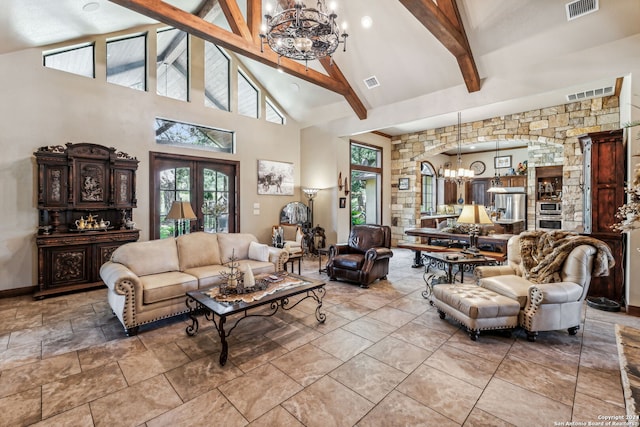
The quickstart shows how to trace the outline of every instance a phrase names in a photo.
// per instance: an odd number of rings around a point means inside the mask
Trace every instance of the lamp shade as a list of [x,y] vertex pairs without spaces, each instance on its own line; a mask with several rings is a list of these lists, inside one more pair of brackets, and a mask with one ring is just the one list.
[[191,206],[190,202],[184,201],[174,201],[168,214],[166,218],[172,220],[176,220],[187,219],[192,220],[197,218]]
[[472,204],[473,205],[464,205],[461,213],[457,220],[458,223],[469,224],[492,224],[491,220],[487,214],[484,206]]

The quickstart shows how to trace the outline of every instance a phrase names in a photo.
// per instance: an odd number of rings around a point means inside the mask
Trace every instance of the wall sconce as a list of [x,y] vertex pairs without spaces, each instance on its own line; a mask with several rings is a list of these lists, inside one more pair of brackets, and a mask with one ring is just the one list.
[[339,191],[344,191],[345,196],[349,194],[350,191],[349,186],[348,179],[349,178],[345,177],[343,182],[341,171],[338,177],[338,187]]

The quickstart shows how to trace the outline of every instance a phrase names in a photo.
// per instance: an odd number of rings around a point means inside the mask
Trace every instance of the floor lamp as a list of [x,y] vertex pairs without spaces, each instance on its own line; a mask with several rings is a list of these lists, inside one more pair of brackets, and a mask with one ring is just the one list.
[[314,199],[318,193],[319,189],[315,188],[304,188],[303,191],[308,199],[309,199],[310,215],[310,228],[313,228],[313,224],[314,222],[313,218],[313,214],[314,208],[313,207]]
[[177,225],[174,229],[174,237],[189,233],[189,228],[190,220],[195,220],[197,218],[191,206],[190,202],[184,201],[174,201],[168,214],[166,219],[176,221]]
[[318,193],[319,189],[315,188],[304,188],[303,191],[308,199],[309,201],[310,216],[309,227],[305,233],[306,237],[308,252],[314,254],[316,253],[315,240],[315,233],[313,213],[314,213],[314,199]]
[[470,224],[471,226],[469,236],[470,234],[470,245],[467,251],[473,253],[477,253],[480,251],[477,247],[478,240],[479,226],[483,224],[493,224],[486,212],[484,206],[474,204],[470,205],[464,205],[461,213],[457,220],[457,223],[462,224]]

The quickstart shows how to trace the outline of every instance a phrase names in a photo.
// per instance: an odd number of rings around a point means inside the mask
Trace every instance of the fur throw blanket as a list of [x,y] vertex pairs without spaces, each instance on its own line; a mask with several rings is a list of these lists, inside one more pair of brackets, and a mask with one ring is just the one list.
[[560,274],[564,261],[573,249],[581,245],[590,245],[597,249],[593,264],[592,276],[596,277],[609,275],[609,271],[615,264],[610,248],[603,241],[587,236],[581,236],[576,233],[558,230],[549,232],[537,231],[523,232],[520,236],[520,250],[522,261],[520,268],[523,276],[534,283],[549,283],[562,281]]

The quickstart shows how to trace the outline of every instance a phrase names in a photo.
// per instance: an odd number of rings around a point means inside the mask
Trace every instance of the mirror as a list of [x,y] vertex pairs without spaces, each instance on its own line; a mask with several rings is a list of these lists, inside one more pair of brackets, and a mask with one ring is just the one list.
[[280,215],[280,224],[296,224],[304,227],[308,224],[309,218],[309,209],[304,203],[300,202],[291,202],[286,205],[282,208]]

